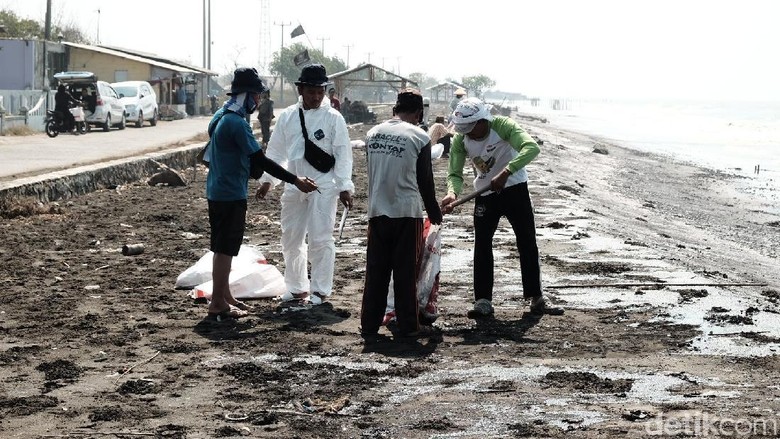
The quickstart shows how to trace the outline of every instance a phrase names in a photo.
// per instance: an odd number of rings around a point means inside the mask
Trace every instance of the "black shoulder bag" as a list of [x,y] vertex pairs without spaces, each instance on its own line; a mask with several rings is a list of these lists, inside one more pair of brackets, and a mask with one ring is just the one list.
[[326,152],[309,139],[304,120],[303,110],[299,107],[299,113],[302,130],[305,142],[305,148],[304,157],[314,168],[323,173],[330,171],[335,165],[335,157],[332,155]]
[[[254,179],[260,179],[264,173],[261,157],[263,153],[261,148],[261,150],[249,156],[250,160],[250,177]],[[205,158],[208,156],[208,151],[213,133],[220,119],[224,116],[224,112],[210,127],[208,131],[209,139],[201,150],[197,154],[196,160],[207,168],[209,167],[209,159]]]

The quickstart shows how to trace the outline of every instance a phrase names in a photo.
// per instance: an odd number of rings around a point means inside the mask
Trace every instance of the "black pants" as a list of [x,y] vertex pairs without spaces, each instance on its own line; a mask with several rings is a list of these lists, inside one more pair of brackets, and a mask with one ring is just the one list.
[[268,120],[260,119],[259,122],[261,130],[262,136],[262,144],[267,144],[270,138],[270,125],[271,121],[270,119]]
[[392,218],[382,216],[369,219],[368,232],[366,274],[361,313],[361,326],[363,333],[377,333],[385,314],[391,273],[393,277],[394,287],[394,301],[398,328],[401,333],[410,333],[418,330],[417,290],[416,286],[418,261],[422,253],[424,243],[422,239],[423,229],[423,220],[418,218]]
[[62,118],[63,126],[69,131],[73,130],[75,126],[75,119],[73,115],[68,107],[64,108],[55,108],[55,111],[59,112]]
[[541,283],[540,262],[536,238],[533,208],[528,190],[527,182],[504,188],[500,193],[491,193],[490,195],[477,197],[474,212],[475,241],[474,254],[474,288],[475,300],[483,299],[492,300],[494,277],[493,238],[501,217],[505,216],[511,225],[516,237],[516,243],[519,254],[524,298],[541,296]]
[[450,149],[451,145],[452,134],[448,134],[440,138],[438,142],[442,144],[444,146],[443,153],[444,156],[448,156],[449,154]]

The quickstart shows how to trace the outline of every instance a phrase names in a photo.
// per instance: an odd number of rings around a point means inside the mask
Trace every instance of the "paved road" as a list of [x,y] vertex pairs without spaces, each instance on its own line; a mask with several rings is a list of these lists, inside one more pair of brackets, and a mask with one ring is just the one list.
[[140,129],[130,125],[124,130],[113,129],[107,133],[96,128],[84,135],[61,134],[55,138],[50,138],[43,133],[27,136],[0,136],[0,182],[13,180],[24,177],[30,177],[77,166],[87,165],[166,149],[174,143],[186,140],[205,132],[210,117],[193,117],[174,121],[160,121],[156,127],[150,127],[147,123]]

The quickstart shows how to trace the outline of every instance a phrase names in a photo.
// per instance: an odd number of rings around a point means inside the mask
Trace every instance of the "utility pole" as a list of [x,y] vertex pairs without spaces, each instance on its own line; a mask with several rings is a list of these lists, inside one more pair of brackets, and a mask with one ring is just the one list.
[[329,40],[331,38],[327,38],[322,37],[318,38],[317,39],[321,41],[321,53],[323,57],[325,57],[324,46],[324,42],[325,40]]
[[[207,0],[203,0],[203,9],[202,13],[203,29],[202,41],[203,45],[203,65],[202,63],[204,69],[208,68],[208,46],[209,44],[207,36]],[[206,74],[206,99],[208,99],[211,90],[210,87],[210,76]]]
[[208,22],[207,31],[208,45],[207,56],[208,54],[207,62],[208,66],[207,67],[209,70],[212,67],[211,62],[212,36],[211,38],[211,0],[208,0]]
[[97,24],[97,30],[96,39],[98,46],[100,43],[100,15],[101,11],[102,10],[98,9],[96,11],[98,15]]
[[[275,23],[273,24],[281,27],[281,32],[280,53],[280,57],[282,54],[284,42],[284,26],[290,26],[291,22],[289,23]],[[282,73],[280,71],[280,104],[283,109],[284,106],[284,78]]]
[[207,0],[203,0],[203,9],[202,14],[203,24],[202,22],[203,30],[202,40],[203,46],[203,68],[207,68],[207,40],[206,36],[207,34],[206,30],[207,22]]
[[346,66],[348,70],[350,66],[349,62],[350,56],[350,48],[354,46],[355,45],[345,45],[343,46],[347,48],[347,51]]
[[271,43],[270,10],[270,0],[260,0],[260,23],[259,50],[258,63],[262,74],[266,75],[270,75]]
[[367,61],[368,59],[367,63],[370,64],[371,62],[371,56],[372,52],[367,52]]
[[48,111],[49,107],[48,91],[49,93],[48,68],[48,62],[47,43],[51,36],[51,16],[52,2],[51,0],[47,0],[47,6],[45,18],[45,31],[43,45],[43,57],[42,88],[43,90],[47,91],[46,108]]

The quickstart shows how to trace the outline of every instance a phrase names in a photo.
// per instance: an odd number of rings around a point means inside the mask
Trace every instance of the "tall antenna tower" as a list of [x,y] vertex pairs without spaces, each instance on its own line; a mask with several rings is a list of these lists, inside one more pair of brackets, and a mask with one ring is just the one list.
[[258,64],[261,74],[266,75],[270,75],[270,66],[272,53],[271,46],[270,0],[260,0],[260,18]]

